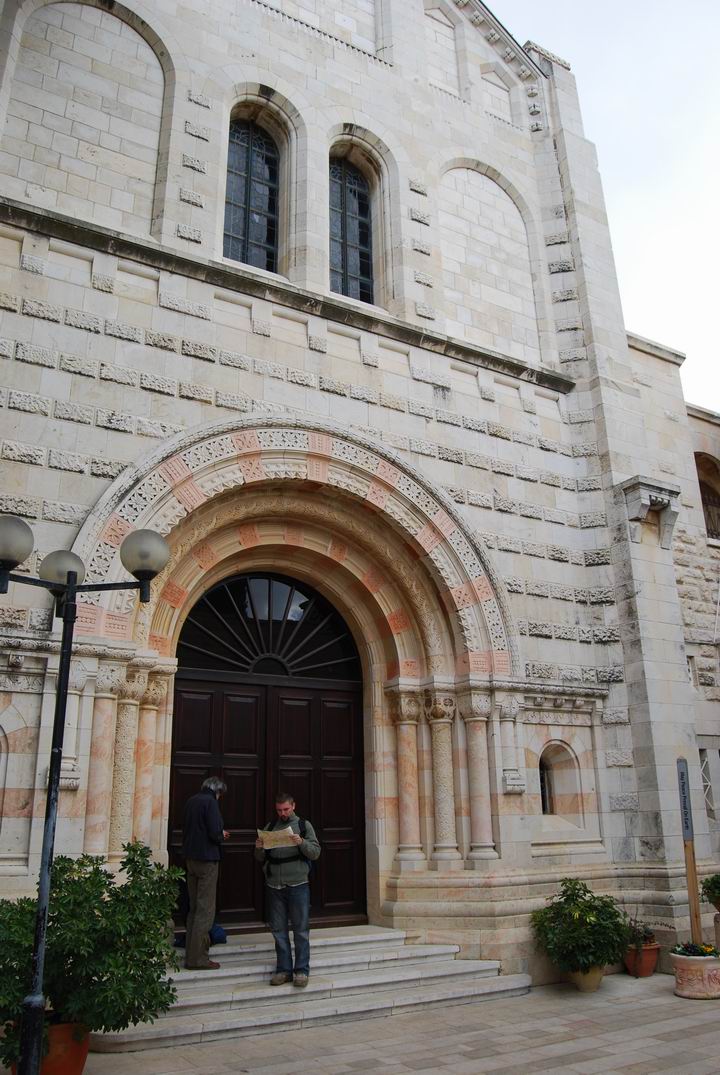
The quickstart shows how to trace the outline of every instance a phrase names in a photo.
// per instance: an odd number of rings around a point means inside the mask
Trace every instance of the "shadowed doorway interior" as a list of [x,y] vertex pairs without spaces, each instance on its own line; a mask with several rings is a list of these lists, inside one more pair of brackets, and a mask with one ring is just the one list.
[[361,664],[352,635],[339,613],[312,587],[279,574],[253,573],[231,577],[213,587],[197,602],[184,623],[177,649],[170,798],[169,850],[172,863],[183,865],[179,854],[184,803],[207,775],[219,775],[229,788],[220,806],[230,835],[223,849],[218,894],[218,920],[252,930],[265,922],[263,873],[253,857],[256,829],[274,817],[274,793],[286,789],[295,795],[299,816],[310,818],[322,843],[322,854],[311,875],[311,919],[315,924],[342,925],[366,921],[366,906]]

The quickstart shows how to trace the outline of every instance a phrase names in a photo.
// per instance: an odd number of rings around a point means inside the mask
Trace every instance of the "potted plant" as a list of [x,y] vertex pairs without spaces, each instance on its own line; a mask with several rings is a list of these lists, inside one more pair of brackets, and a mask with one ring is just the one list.
[[676,944],[669,952],[675,975],[675,995],[689,999],[720,999],[720,953],[715,946],[690,942]]
[[658,962],[660,945],[655,941],[655,934],[648,924],[641,921],[635,916],[626,917],[627,947],[623,957],[623,962],[628,973],[634,975],[636,978],[650,976],[655,972]]
[[[165,868],[151,861],[150,849],[141,844],[127,844],[117,881],[98,858],[85,855],[76,860],[59,856],[53,864],[44,974],[44,990],[47,1002],[43,1075],[78,1075],[83,1070],[89,1046],[89,1032],[119,1030],[135,1022],[149,1021],[170,1007],[177,994],[167,975],[168,968],[177,966],[167,930],[176,898],[180,871]],[[30,990],[32,951],[36,903],[27,897],[16,901],[0,899],[0,1060],[10,1068],[18,1060],[22,1001]],[[64,1054],[61,1068],[56,1065],[53,1049]]]
[[719,913],[720,911],[720,874],[716,873],[703,879],[701,886],[701,890],[703,898],[713,905]]
[[582,991],[594,991],[600,986],[605,965],[620,962],[627,947],[627,929],[623,915],[612,896],[594,894],[585,883],[577,879],[566,878],[561,881],[559,892],[550,898],[547,906],[532,913],[531,922],[537,943],[560,970],[567,972],[569,979]]

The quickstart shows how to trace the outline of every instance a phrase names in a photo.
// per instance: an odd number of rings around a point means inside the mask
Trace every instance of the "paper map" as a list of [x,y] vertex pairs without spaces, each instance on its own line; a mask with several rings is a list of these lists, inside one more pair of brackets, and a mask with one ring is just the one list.
[[284,847],[293,846],[292,836],[294,832],[290,826],[284,829],[274,830],[257,830],[258,837],[262,840],[264,850],[280,847]]

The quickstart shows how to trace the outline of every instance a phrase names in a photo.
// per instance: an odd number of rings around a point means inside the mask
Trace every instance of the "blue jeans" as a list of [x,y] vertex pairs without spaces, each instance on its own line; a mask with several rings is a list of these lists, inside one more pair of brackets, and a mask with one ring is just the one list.
[[[295,973],[309,974],[309,958],[310,954],[309,931],[310,887],[308,883],[295,886],[286,886],[278,890],[266,885],[268,922],[274,938],[276,951],[276,971],[290,974]],[[293,932],[295,955],[294,968],[289,935],[290,927]]]

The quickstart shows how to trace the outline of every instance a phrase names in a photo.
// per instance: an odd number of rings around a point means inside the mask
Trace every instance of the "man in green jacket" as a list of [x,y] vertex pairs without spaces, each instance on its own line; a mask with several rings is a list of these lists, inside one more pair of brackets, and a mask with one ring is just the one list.
[[[269,983],[274,986],[281,985],[291,981],[300,989],[308,983],[310,947],[309,936],[310,889],[308,878],[311,862],[319,857],[321,848],[312,825],[309,821],[300,819],[295,812],[294,798],[289,792],[279,792],[275,798],[276,820],[267,828],[274,829],[292,828],[291,845],[266,851],[259,836],[255,845],[255,858],[264,864],[268,921],[275,941],[276,957],[276,971]],[[294,965],[289,935],[290,926],[293,932],[295,954]]]

